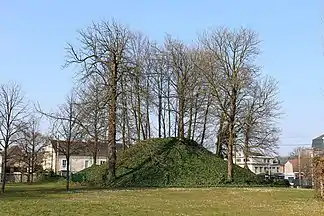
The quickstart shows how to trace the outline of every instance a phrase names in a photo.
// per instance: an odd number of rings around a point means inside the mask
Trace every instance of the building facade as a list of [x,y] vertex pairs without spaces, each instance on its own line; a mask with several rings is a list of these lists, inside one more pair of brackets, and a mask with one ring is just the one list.
[[[43,170],[49,170],[53,171],[59,175],[65,175],[67,171],[67,161],[66,157],[67,143],[64,141],[55,140],[51,140],[50,144],[46,146],[44,155],[43,164]],[[71,173],[75,173],[94,165],[94,142],[80,142],[74,142],[70,144],[70,154],[69,169]],[[104,143],[98,143],[96,149],[97,150],[96,157],[96,165],[104,164],[107,160],[108,156],[108,144]],[[121,149],[122,145],[118,143],[117,146],[117,151]]]
[[[280,165],[278,159],[274,157],[256,153],[250,153],[250,155],[247,159],[247,163],[246,161],[248,167],[253,173],[258,174],[269,174],[271,175],[276,173],[280,173]],[[243,153],[242,152],[238,152],[235,156],[234,163],[240,167],[244,167],[245,165],[245,158]]]

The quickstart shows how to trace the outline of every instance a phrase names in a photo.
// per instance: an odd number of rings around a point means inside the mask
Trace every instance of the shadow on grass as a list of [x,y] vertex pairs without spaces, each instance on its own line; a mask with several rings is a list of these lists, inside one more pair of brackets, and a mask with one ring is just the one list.
[[115,191],[148,190],[161,189],[161,187],[93,187],[87,186],[73,185],[69,191],[66,191],[65,184],[55,183],[49,184],[35,184],[31,185],[25,184],[8,184],[4,194],[0,194],[0,202],[5,200],[8,201],[20,200],[39,199],[55,199],[66,198],[65,196],[81,193],[86,193],[94,191]]
[[57,195],[66,195],[70,194],[86,192],[87,191],[104,190],[105,188],[94,187],[76,186],[72,186],[70,190],[66,191],[65,185],[59,184],[44,184],[26,185],[28,184],[11,185],[9,184],[6,188],[5,192],[4,194],[0,194],[0,201],[3,200],[15,200],[38,199],[52,199],[59,198],[59,196],[54,196]]
[[[76,186],[72,186],[70,190],[66,192],[65,185],[59,184],[45,184],[25,185],[21,184],[19,185],[8,185],[5,193],[0,195],[0,202],[3,201],[31,200],[33,199],[35,200],[42,199],[46,200],[68,198],[69,195],[78,194],[78,193],[85,194],[89,192],[102,191],[121,191],[119,192],[126,191],[160,190],[174,188],[181,188],[185,189],[194,188],[198,189],[209,188],[227,188],[231,189],[250,188],[266,188],[273,189],[277,187],[266,187],[263,185],[215,185],[196,187],[198,186],[190,186],[184,187],[178,186],[156,187],[96,187]],[[280,189],[285,189],[284,187]]]

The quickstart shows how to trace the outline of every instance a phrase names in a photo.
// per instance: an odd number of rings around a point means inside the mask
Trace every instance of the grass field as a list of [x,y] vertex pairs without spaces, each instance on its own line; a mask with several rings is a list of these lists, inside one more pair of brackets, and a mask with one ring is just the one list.
[[310,190],[289,189],[243,188],[221,188],[187,189],[163,189],[109,190],[101,190],[78,188],[68,193],[64,191],[64,186],[59,184],[29,185],[9,185],[6,194],[0,196],[0,216],[15,215],[15,216],[24,215],[89,215],[93,216],[102,215],[230,215],[228,216],[237,215],[257,215],[268,216],[292,215],[296,216],[301,215],[313,216],[324,215],[324,203],[314,199],[314,193]]

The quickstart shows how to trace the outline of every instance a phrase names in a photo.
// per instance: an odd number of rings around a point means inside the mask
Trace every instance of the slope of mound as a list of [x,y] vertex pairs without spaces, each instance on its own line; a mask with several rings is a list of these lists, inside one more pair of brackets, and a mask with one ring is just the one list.
[[[217,157],[210,152],[193,141],[180,141],[175,138],[167,138],[165,139],[152,139],[144,141],[126,150],[119,153],[117,158],[117,179],[109,183],[110,186],[121,187],[148,187],[179,186],[183,187],[188,186],[192,187],[203,186],[213,186],[225,184],[227,177],[227,162]],[[74,179],[82,179],[91,184],[102,184],[105,182],[106,170],[107,165],[94,166],[80,172]],[[249,171],[234,165],[233,174],[234,184],[256,183],[257,179],[253,173]]]

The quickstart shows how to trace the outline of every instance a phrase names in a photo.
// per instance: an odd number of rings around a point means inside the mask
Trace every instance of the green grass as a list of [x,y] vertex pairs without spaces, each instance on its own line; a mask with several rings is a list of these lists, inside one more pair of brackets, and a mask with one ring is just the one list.
[[109,190],[87,189],[74,186],[74,190],[68,193],[64,191],[64,184],[53,184],[29,185],[9,185],[6,194],[0,196],[0,216],[12,215],[14,216],[27,215],[89,215],[94,216],[103,215],[226,215],[230,216],[237,215],[245,216],[249,215],[256,216],[260,215],[265,216],[282,216],[292,215],[296,216],[303,215],[313,216],[324,215],[323,201],[314,200],[314,195],[312,190],[268,188],[203,188],[187,189],[167,188],[159,189]]
[[[179,141],[177,138],[166,138],[162,139],[152,139],[143,141],[124,151],[119,152],[117,159],[117,179],[107,185],[114,187],[192,187],[215,186],[223,185],[227,183],[227,162],[222,159],[218,158],[213,154],[195,142],[190,140]],[[107,164],[99,166],[94,166],[80,172],[72,180],[81,180],[86,179],[86,182],[93,185],[101,185],[107,182],[105,178],[107,176],[106,171]],[[240,185],[257,184],[257,177],[250,171],[234,165],[233,170],[233,184]]]

